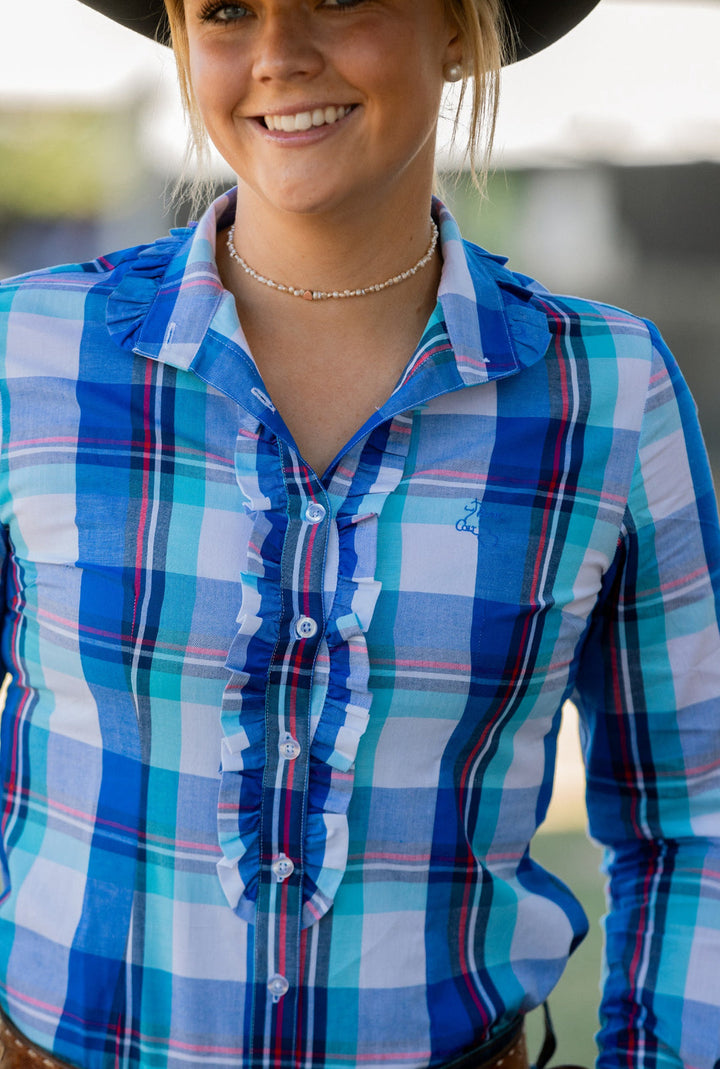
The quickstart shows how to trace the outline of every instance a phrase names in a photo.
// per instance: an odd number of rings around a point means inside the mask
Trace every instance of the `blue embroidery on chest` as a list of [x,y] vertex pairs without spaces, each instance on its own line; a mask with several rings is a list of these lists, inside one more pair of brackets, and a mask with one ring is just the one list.
[[481,505],[479,499],[473,499],[471,503],[464,505],[465,515],[458,520],[455,525],[456,529],[460,532],[468,532],[479,538],[479,533],[478,524],[471,522],[479,516]]

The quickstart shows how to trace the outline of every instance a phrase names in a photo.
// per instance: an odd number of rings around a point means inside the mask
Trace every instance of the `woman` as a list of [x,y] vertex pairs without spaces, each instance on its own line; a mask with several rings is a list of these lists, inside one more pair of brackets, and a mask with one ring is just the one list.
[[[529,859],[528,845],[549,801],[560,707],[573,694],[583,715],[591,833],[606,844],[610,891],[600,1066],[713,1066],[720,1055],[717,900],[720,727],[720,540],[710,478],[688,392],[655,327],[608,306],[553,295],[461,239],[449,212],[431,197],[435,129],[443,82],[476,74],[478,113],[501,56],[501,16],[513,18],[520,51],[532,51],[576,24],[593,3],[534,3],[529,22],[489,0],[248,0],[167,3],[185,94],[238,178],[238,190],[217,199],[195,228],[84,265],[56,268],[6,283],[0,291],[3,360],[2,519],[7,551],[3,652],[11,680],[2,725],[4,899],[0,907],[0,987],[7,1065],[117,1067],[523,1066],[522,1015],[545,1000],[587,924],[571,891]],[[152,3],[90,5],[153,35],[160,16]]]

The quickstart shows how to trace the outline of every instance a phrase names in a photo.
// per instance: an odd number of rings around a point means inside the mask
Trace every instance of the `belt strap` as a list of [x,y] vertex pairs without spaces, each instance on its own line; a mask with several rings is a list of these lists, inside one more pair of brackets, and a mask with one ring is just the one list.
[[[485,1042],[440,1067],[440,1069],[545,1069],[555,1052],[557,1045],[556,1037],[548,1005],[544,1002],[543,1007],[545,1032],[543,1042],[536,1063],[531,1066],[528,1059],[523,1018],[519,1017],[506,1028]],[[554,1069],[584,1069],[584,1067],[566,1064],[552,1067]]]
[[72,1069],[69,1063],[58,1060],[48,1052],[30,1042],[9,1020],[0,1010],[0,1069]]
[[[557,1040],[551,1016],[548,1002],[547,1001],[542,1004],[544,1019],[544,1040],[535,1065],[531,1066],[530,1069],[545,1069],[548,1063],[553,1056],[557,1048]],[[553,1069],[584,1069],[584,1067],[566,1063],[553,1067]]]

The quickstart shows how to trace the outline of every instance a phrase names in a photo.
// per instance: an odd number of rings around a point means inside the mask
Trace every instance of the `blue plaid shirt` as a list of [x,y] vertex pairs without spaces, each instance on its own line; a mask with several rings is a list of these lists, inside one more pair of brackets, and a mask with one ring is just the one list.
[[549,804],[561,705],[573,695],[582,709],[591,833],[606,845],[610,892],[600,1066],[712,1068],[720,1054],[720,543],[713,493],[692,400],[655,328],[615,308],[551,294],[462,239],[448,211],[436,203],[444,262],[437,306],[395,391],[321,476],[306,466],[264,388],[213,259],[216,233],[235,212],[232,194],[218,200],[196,228],[86,264],[35,273],[0,287],[0,351],[3,360],[0,503],[5,544],[3,658],[10,676],[1,740],[4,899],[0,905],[0,1005],[33,1042],[82,1067],[345,1069],[356,1066],[408,1069],[442,1063],[545,999],[587,926],[572,892],[531,860],[528,845]]

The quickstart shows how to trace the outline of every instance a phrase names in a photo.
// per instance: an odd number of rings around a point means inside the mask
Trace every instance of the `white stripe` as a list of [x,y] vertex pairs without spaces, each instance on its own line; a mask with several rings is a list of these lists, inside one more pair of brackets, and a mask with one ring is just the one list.
[[[85,645],[116,650],[119,644],[129,644],[131,639],[118,636],[113,640],[85,634],[80,626],[76,628],[70,627],[65,627],[39,619],[39,629],[65,637],[70,637],[76,641],[80,635],[80,641]],[[208,667],[224,663],[226,655],[220,654],[213,658],[187,655],[181,648],[176,651],[166,651],[156,646],[148,647],[144,652],[146,656],[151,656],[154,662],[159,660],[172,661],[180,660],[183,665],[193,665]],[[138,642],[134,642],[134,646],[138,647]],[[143,655],[142,649],[139,655]]]
[[136,709],[136,713],[139,723],[140,713],[137,701],[139,664],[141,658],[145,653],[142,647],[142,637],[147,624],[149,602],[151,597],[153,570],[151,566],[154,554],[154,544],[157,531],[157,521],[160,507],[158,492],[162,458],[161,453],[162,437],[160,437],[162,381],[164,377],[164,364],[158,364],[155,392],[155,425],[157,436],[154,449],[153,490],[152,506],[148,520],[147,539],[147,549],[142,559],[147,576],[139,618],[137,622],[137,634],[134,645],[131,672],[132,694]]
[[[647,902],[647,923],[644,930],[642,955],[635,982],[635,990],[643,990],[646,985],[655,930],[654,921],[654,909],[650,907],[657,901],[657,891],[664,872],[664,862],[667,849],[662,845],[658,861],[658,867],[653,879]],[[647,1008],[640,999],[636,1003],[640,1010],[637,1018],[638,1046],[638,1057],[636,1064],[643,1064],[645,1048],[644,1027],[647,1017]]]
[[[44,453],[55,456],[71,455],[74,467],[78,457],[87,452],[94,456],[109,456],[115,458],[132,458],[137,451],[129,449],[103,448],[88,444],[69,442],[65,444],[53,443],[44,444],[40,443],[31,446],[19,447],[14,447],[11,442],[8,448],[8,454],[12,459]],[[181,464],[197,468],[202,471],[217,471],[225,475],[232,470],[232,465],[209,460],[203,458],[187,457],[177,452],[173,457],[177,466]]]

